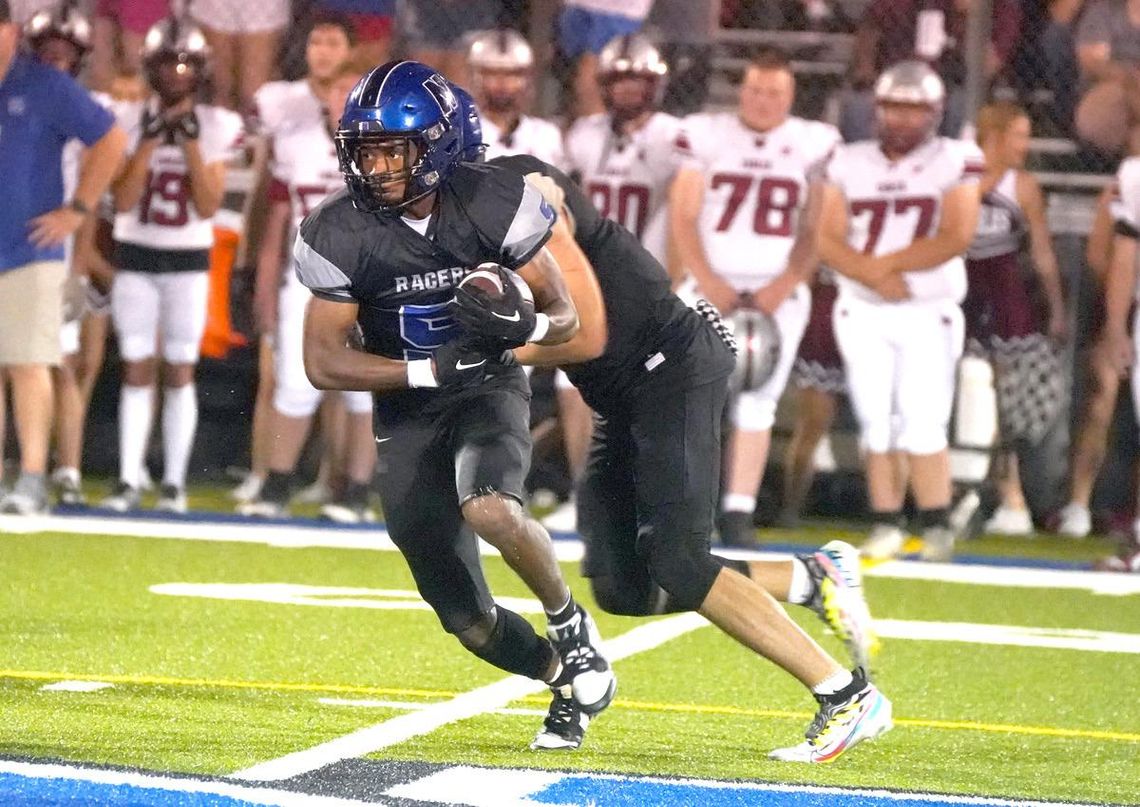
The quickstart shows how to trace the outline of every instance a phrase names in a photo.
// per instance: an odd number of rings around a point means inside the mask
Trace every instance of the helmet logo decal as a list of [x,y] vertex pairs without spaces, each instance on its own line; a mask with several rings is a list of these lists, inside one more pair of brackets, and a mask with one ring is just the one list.
[[449,84],[440,74],[436,73],[427,78],[422,84],[428,91],[436,102],[445,117],[450,118],[456,111],[458,107],[458,102]]

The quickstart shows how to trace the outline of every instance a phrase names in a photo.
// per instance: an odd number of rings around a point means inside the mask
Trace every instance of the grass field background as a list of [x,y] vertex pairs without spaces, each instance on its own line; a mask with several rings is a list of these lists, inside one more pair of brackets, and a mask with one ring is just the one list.
[[[168,596],[152,593],[151,586],[174,583],[276,583],[392,589],[414,588],[397,553],[340,549],[285,549],[253,544],[58,534],[0,535],[0,692],[0,754],[117,765],[160,771],[222,775],[305,748],[400,714],[400,709],[321,703],[321,698],[429,703],[499,680],[503,674],[462,651],[429,611],[320,607]],[[930,641],[888,640],[878,665],[878,681],[895,703],[896,731],[826,767],[787,766],[765,760],[768,749],[797,742],[815,706],[794,681],[707,626],[616,664],[621,686],[617,703],[589,729],[586,745],[578,753],[542,755],[524,750],[542,718],[527,714],[486,714],[387,749],[383,758],[881,787],[960,793],[1140,804],[1140,708],[1135,697],[1140,661],[1136,655]],[[877,617],[1140,633],[1138,597],[1099,596],[1086,591],[1012,588],[869,578],[868,596]],[[487,558],[486,569],[496,595],[528,597],[528,592],[497,558]],[[798,620],[841,659],[843,647],[805,610],[792,608]],[[44,691],[43,686],[66,679],[104,681],[114,686],[94,692]],[[604,635],[617,636],[644,622],[595,612]],[[577,597],[592,603],[574,564],[565,565]],[[526,697],[513,706],[542,711],[547,700]]]

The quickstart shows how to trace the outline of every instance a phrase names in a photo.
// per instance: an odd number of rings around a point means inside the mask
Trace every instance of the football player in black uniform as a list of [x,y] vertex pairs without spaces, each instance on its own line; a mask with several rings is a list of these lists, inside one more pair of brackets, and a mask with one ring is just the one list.
[[[511,171],[459,163],[462,130],[456,97],[442,76],[416,62],[392,62],[372,70],[353,88],[335,137],[347,189],[328,197],[302,224],[293,250],[298,276],[313,293],[304,328],[305,372],[317,388],[375,391],[375,431],[381,454],[380,492],[389,534],[406,558],[421,595],[468,650],[501,669],[548,682],[555,694],[549,714],[532,748],[577,748],[589,718],[609,705],[617,682],[600,652],[594,622],[572,598],[559,569],[548,533],[521,507],[530,452],[528,384],[508,349],[529,343],[557,344],[575,336],[578,316],[546,245],[556,216],[539,191]],[[519,615],[494,604],[480,566],[476,534],[490,542],[541,601],[549,617],[548,642]],[[530,305],[505,270],[502,300],[457,285],[470,270],[486,261],[517,270],[535,296]],[[359,325],[364,352],[346,346]]]
[[[560,365],[600,417],[579,495],[579,527],[587,548],[582,567],[603,610],[633,616],[695,609],[742,644],[779,665],[809,688],[821,706],[803,744],[771,752],[774,760],[829,762],[862,740],[877,736],[891,728],[891,704],[859,669],[848,673],[790,619],[775,599],[803,604],[815,610],[848,644],[857,663],[865,663],[873,630],[861,589],[857,552],[851,546],[835,541],[815,553],[784,562],[732,562],[709,553],[720,473],[720,424],[734,361],[732,340],[707,302],[692,310],[671,292],[666,270],[624,228],[602,217],[570,179],[555,168],[527,155],[493,159],[490,164],[524,175],[561,214],[555,229],[566,228],[592,266],[603,301],[604,316],[583,319],[576,338],[557,346],[527,345],[514,353],[525,364]],[[480,160],[478,114],[466,108],[464,160]],[[606,346],[600,356],[576,347],[590,344],[600,330]],[[550,247],[561,261],[563,243]]]

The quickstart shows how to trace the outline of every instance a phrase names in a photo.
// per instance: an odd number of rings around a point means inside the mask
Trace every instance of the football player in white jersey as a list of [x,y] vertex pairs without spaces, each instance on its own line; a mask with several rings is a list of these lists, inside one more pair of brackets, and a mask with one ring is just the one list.
[[767,459],[777,403],[784,389],[810,314],[810,292],[807,285],[815,269],[814,238],[802,225],[810,221],[809,191],[823,163],[841,139],[835,127],[790,116],[796,84],[787,55],[769,46],[759,51],[745,70],[739,93],[739,106],[735,112],[700,114],[687,118],[676,145],[686,161],[672,188],[670,199],[671,234],[680,263],[691,272],[702,295],[727,315],[739,307],[759,309],[774,317],[781,335],[781,356],[770,380],[757,390],[738,393],[732,406],[733,431],[728,448],[728,469],[719,527],[721,539],[727,545],[755,544],[752,516]]
[[[256,498],[238,506],[239,514],[278,518],[286,513],[295,471],[315,413],[323,395],[307,380],[302,353],[304,316],[311,295],[292,271],[286,271],[284,284],[280,283],[285,264],[286,247],[306,216],[328,195],[344,186],[333,136],[346,99],[361,76],[345,62],[339,75],[324,90],[322,123],[290,129],[273,138],[273,181],[269,194],[271,210],[259,257],[258,283],[278,291],[275,347],[275,388],[269,430],[273,437],[268,456],[268,474]],[[372,396],[364,392],[342,392],[348,414],[345,467],[347,484],[342,494],[322,508],[322,515],[338,521],[358,522],[367,514],[369,487],[377,456],[372,429]]]
[[277,335],[282,255],[278,231],[288,227],[290,220],[288,205],[278,207],[264,197],[271,186],[272,172],[269,153],[277,136],[286,137],[292,130],[324,127],[323,100],[329,87],[352,56],[356,35],[352,21],[343,14],[325,11],[314,14],[309,24],[305,53],[306,75],[297,81],[273,81],[262,86],[254,96],[256,129],[264,139],[257,163],[259,178],[255,184],[257,201],[250,212],[248,229],[253,231],[250,241],[257,245],[258,267],[254,298],[254,321],[259,334],[258,383],[251,434],[251,472],[231,495],[242,505],[257,498],[268,471],[269,455],[275,437],[272,430],[275,371],[274,341]]
[[985,166],[977,145],[935,135],[946,93],[941,80],[925,63],[908,60],[885,70],[876,83],[877,139],[837,147],[825,173],[819,232],[819,259],[838,272],[839,295],[834,312],[835,333],[845,363],[850,396],[860,422],[874,528],[862,551],[872,558],[892,557],[902,549],[901,511],[907,487],[892,461],[892,452],[904,452],[909,466],[910,484],[922,527],[924,560],[947,560],[952,556],[955,537],[948,520],[951,488],[947,431],[954,393],[956,365],[963,348],[963,315],[960,306],[967,288],[963,256],[976,231],[980,205],[979,180]]
[[645,248],[666,266],[666,204],[669,186],[675,176],[680,160],[673,147],[680,127],[680,120],[656,109],[661,83],[668,70],[658,51],[645,37],[636,34],[618,37],[606,45],[599,56],[598,74],[607,111],[577,120],[566,135],[566,147],[571,173],[577,175],[592,202],[604,216],[617,222],[638,236]]
[[515,30],[504,28],[485,32],[475,37],[468,51],[467,59],[472,78],[472,90],[480,112],[486,159],[526,153],[563,170],[566,166],[562,134],[554,123],[525,114],[534,89],[534,55],[529,43]]
[[143,58],[150,94],[144,101],[116,104],[115,114],[132,139],[127,161],[113,187],[116,278],[112,290],[112,317],[123,361],[123,386],[120,399],[120,476],[112,494],[102,502],[106,508],[123,511],[137,507],[146,446],[154,415],[159,345],[162,352],[162,421],[164,472],[157,509],[181,513],[186,508],[185,479],[197,424],[197,404],[194,374],[207,315],[209,253],[214,241],[212,218],[222,202],[226,161],[239,139],[243,123],[237,114],[196,101],[207,69],[208,49],[200,29],[174,16],[156,23],[145,36]]
[[[1115,197],[1110,205],[1115,227],[1112,245],[1112,257],[1106,280],[1105,299],[1106,317],[1104,339],[1108,355],[1120,376],[1130,375],[1134,403],[1140,413],[1140,372],[1137,327],[1137,303],[1140,299],[1140,277],[1137,272],[1137,242],[1140,237],[1140,157],[1128,157],[1118,169]],[[1123,542],[1118,555],[1099,561],[1096,567],[1108,571],[1140,573],[1140,518],[1133,523],[1132,535]]]

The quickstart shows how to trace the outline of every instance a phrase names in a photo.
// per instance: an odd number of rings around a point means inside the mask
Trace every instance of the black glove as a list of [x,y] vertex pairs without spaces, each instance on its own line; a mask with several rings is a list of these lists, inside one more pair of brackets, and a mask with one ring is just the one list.
[[458,388],[475,385],[482,381],[490,365],[505,365],[513,362],[513,356],[497,345],[490,344],[485,340],[465,335],[446,343],[433,354],[433,369],[436,380],[441,388]]
[[157,139],[163,137],[167,131],[167,125],[165,120],[160,111],[153,110],[150,104],[144,106],[140,121],[141,135],[143,139]]
[[533,302],[525,299],[505,269],[499,266],[498,271],[504,290],[503,298],[494,301],[483,291],[473,286],[457,287],[453,304],[454,316],[468,334],[496,343],[500,349],[509,349],[525,345],[536,327],[536,314]]
[[170,123],[170,130],[177,137],[184,140],[198,140],[200,133],[200,123],[195,111],[193,110],[175,120]]

